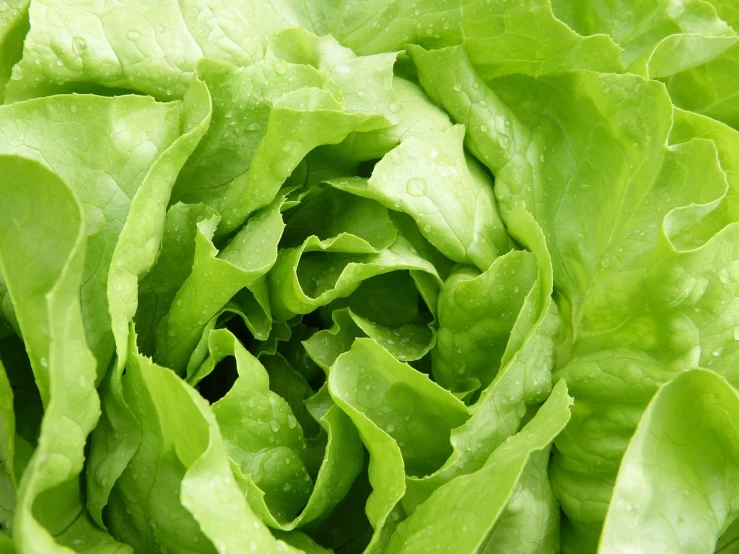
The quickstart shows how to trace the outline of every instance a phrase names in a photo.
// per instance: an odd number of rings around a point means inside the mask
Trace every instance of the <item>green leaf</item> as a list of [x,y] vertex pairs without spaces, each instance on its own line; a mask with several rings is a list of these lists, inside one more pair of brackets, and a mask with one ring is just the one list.
[[676,4],[653,1],[620,0],[616,2],[587,2],[576,0],[553,0],[554,13],[580,34],[589,35],[600,33],[608,35],[623,48],[622,59],[628,71],[653,78],[666,77],[709,61],[720,55],[738,40],[733,29],[717,15],[711,3],[703,0],[690,0]]
[[409,366],[394,359],[391,354],[370,339],[357,338],[349,351],[339,356],[331,367],[328,380],[331,396],[353,421],[370,453],[369,475],[373,490],[367,502],[368,518],[375,531],[370,548],[382,548],[385,539],[382,530],[393,509],[404,493],[404,474],[425,475],[439,467],[452,451],[449,441],[451,430],[464,422],[469,416],[465,407],[452,395]]
[[269,38],[279,30],[309,23],[308,15],[303,7],[284,2],[266,4],[256,1],[223,5],[187,4],[167,1],[152,12],[129,5],[104,6],[91,4],[80,6],[71,1],[55,2],[42,0],[31,4],[30,15],[33,24],[24,44],[24,56],[8,88],[8,96],[14,100],[84,89],[95,91],[134,89],[161,99],[181,98],[185,93],[192,79],[197,61],[205,56],[240,65],[249,65],[262,58]]
[[719,538],[736,517],[736,483],[739,478],[736,471],[736,423],[739,416],[739,400],[735,388],[714,373],[702,369],[682,373],[660,389],[647,408],[622,460],[598,551],[606,553],[623,552],[636,549],[643,551],[713,552]]
[[433,365],[434,377],[441,385],[454,391],[463,391],[473,380],[483,389],[492,382],[498,370],[511,333],[526,298],[538,278],[538,269],[535,256],[527,252],[512,251],[496,259],[487,271],[481,274],[468,268],[463,268],[453,273],[447,281],[439,297],[439,339],[434,352]]
[[[155,224],[145,212],[149,209],[161,210],[163,220],[164,206],[160,204],[150,209],[145,193],[137,197],[137,191],[160,193],[162,171],[175,169],[159,158],[172,146],[169,156],[180,151],[173,144],[181,132],[180,106],[176,103],[160,104],[147,97],[131,96],[110,98],[88,95],[68,95],[38,99],[3,107],[0,111],[0,123],[5,131],[0,138],[0,151],[20,155],[38,160],[54,171],[72,187],[85,211],[87,242],[81,298],[87,342],[98,360],[100,377],[112,359],[114,346],[107,290],[110,283],[109,271],[115,257],[122,270],[127,265],[125,247],[133,247],[128,238],[137,241],[135,226]],[[127,284],[121,290],[126,296],[118,297],[118,290],[109,291],[117,301],[130,302],[132,292]],[[151,242],[146,253],[148,257],[155,256],[158,248],[156,237],[147,237]],[[124,241],[116,255],[116,245],[122,235]],[[126,225],[129,213],[133,219]],[[41,382],[42,397],[46,394]]]
[[158,551],[172,548],[184,552],[208,550],[208,541],[220,552],[280,552],[284,547],[270,535],[268,530],[251,511],[232,474],[225,446],[215,415],[204,399],[173,372],[155,364],[135,351],[135,337],[131,337],[132,345],[123,381],[124,392],[141,428],[142,441],[134,456],[114,487],[108,508],[109,527],[114,534],[141,551]]
[[210,241],[219,220],[217,216],[200,222],[195,239],[195,249],[191,272],[179,288],[167,314],[158,325],[156,333],[156,360],[178,372],[183,372],[209,321],[217,315],[233,296],[241,290],[254,284],[268,272],[277,259],[277,247],[284,226],[280,210],[284,198],[279,198],[256,214],[249,221],[233,238],[220,253]]
[[[618,462],[643,408],[660,385],[678,372],[701,364],[723,373],[732,368],[736,315],[731,308],[737,290],[734,272],[735,216],[727,198],[728,180],[717,151],[718,142],[696,138],[666,147],[672,122],[672,107],[663,85],[628,75],[581,73],[532,79],[521,76],[496,79],[489,88],[478,78],[460,48],[429,52],[413,49],[422,84],[448,108],[454,118],[469,125],[468,147],[484,159],[496,176],[496,191],[504,220],[510,225],[510,208],[523,201],[543,229],[552,258],[555,290],[565,326],[558,362],[558,377],[564,377],[576,401],[572,422],[558,440],[552,479],[566,514],[577,523],[579,531],[590,533],[591,548],[605,513]],[[443,70],[454,66],[458,74]]]
[[486,270],[495,258],[509,249],[508,237],[499,216],[490,180],[477,163],[463,152],[464,127],[450,127],[442,133],[427,133],[421,137],[410,137],[393,150],[377,164],[370,179],[342,180],[328,181],[332,186],[375,200],[388,208],[406,213],[414,219],[424,237],[444,255],[456,262],[475,264],[482,270]]
[[[94,356],[86,344],[80,295],[86,239],[84,213],[70,188],[56,175],[37,162],[20,157],[4,155],[2,161],[3,177],[0,181],[0,193],[11,216],[0,221],[0,265],[13,303],[19,310],[19,322],[45,407],[38,445],[20,481],[13,528],[16,545],[22,552],[70,552],[71,547],[102,552],[130,551],[93,524],[86,511],[80,487],[79,475],[83,468],[85,441],[101,415],[99,399],[95,390],[96,364]],[[46,232],[50,224],[55,233]]]
[[[399,50],[412,43],[420,44],[429,49],[464,44],[475,66],[485,78],[512,73],[539,75],[570,70],[589,69],[607,71],[620,70],[619,48],[608,36],[581,37],[554,16],[549,0],[528,0],[524,3],[463,1],[450,6],[445,0],[434,0],[421,3],[409,0],[387,3],[381,0],[362,2],[355,0],[341,4],[338,9],[326,9],[327,14],[313,30],[320,35],[327,31],[360,54]],[[321,6],[331,3],[321,2]]]
[[[516,501],[514,489],[522,479],[529,461],[535,459],[538,452],[547,453],[552,442],[569,420],[569,406],[571,402],[564,382],[560,381],[547,401],[524,429],[499,447],[478,471],[457,478],[438,489],[406,520],[399,524],[387,548],[387,553],[407,553],[435,551],[462,553],[473,553],[482,547],[495,528],[490,544],[494,552],[496,535],[502,531],[496,525],[507,504]],[[440,544],[440,537],[455,537]]]

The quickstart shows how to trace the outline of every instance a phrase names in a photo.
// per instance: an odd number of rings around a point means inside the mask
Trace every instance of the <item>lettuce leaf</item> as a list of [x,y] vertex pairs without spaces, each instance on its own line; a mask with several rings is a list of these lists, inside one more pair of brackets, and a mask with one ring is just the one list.
[[734,418],[739,352],[739,142],[736,95],[737,9],[732,1],[426,0],[103,2],[0,1],[0,288],[0,552],[373,553],[417,552],[498,553],[733,551],[739,531],[734,494]]

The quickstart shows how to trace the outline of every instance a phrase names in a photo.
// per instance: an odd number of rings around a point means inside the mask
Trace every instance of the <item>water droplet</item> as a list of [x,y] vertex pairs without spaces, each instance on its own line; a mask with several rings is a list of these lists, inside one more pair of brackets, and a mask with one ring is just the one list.
[[288,427],[289,429],[293,429],[297,426],[297,421],[295,417],[291,415],[288,415],[287,420]]
[[385,431],[390,434],[391,433],[393,433],[395,429],[394,425],[391,423],[392,424],[388,424],[385,428]]
[[457,85],[456,84],[453,86],[453,90],[457,92],[460,92],[461,90],[461,88]]
[[604,257],[603,259],[602,257],[601,263],[602,267],[606,268],[610,267],[611,263],[611,262],[610,258],[606,257]]
[[76,105],[72,105],[70,108],[70,110],[72,113],[76,113],[77,111],[77,107]]
[[420,197],[425,195],[427,190],[427,185],[426,180],[420,177],[416,178],[410,177],[407,182],[406,185],[407,192],[412,196],[416,197]]
[[43,356],[40,360],[42,367],[47,368],[48,366],[48,362],[46,358],[44,357]]
[[481,125],[480,127],[480,131],[484,133],[486,133],[488,131],[488,127],[485,125]]
[[270,421],[270,428],[271,428],[273,432],[277,433],[279,430],[279,426],[277,422],[273,420],[274,421]]
[[401,103],[399,102],[391,102],[389,105],[389,110],[393,113],[397,113],[401,108]]
[[133,41],[135,41],[139,39],[140,38],[140,34],[136,31],[134,31],[132,30],[127,33],[128,38]]

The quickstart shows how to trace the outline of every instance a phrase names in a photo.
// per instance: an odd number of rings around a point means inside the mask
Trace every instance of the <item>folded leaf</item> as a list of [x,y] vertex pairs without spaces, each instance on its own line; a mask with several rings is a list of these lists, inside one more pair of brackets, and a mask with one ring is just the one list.
[[[80,473],[83,468],[85,443],[100,415],[100,402],[95,389],[96,361],[86,343],[80,297],[86,241],[85,218],[77,198],[60,177],[37,162],[17,156],[4,155],[2,159],[3,175],[0,181],[0,194],[11,215],[0,222],[0,265],[14,304],[19,310],[19,321],[45,408],[38,445],[20,480],[13,526],[15,542],[21,552],[71,552],[70,548],[93,549],[97,552],[131,552],[130,548],[118,543],[94,524],[86,510],[80,486]],[[46,225],[51,225],[56,233],[48,233]]]
[[599,550],[603,553],[673,551],[696,552],[713,552],[721,535],[737,517],[737,439],[736,434],[739,405],[736,389],[714,373],[702,369],[682,373],[661,388],[647,408],[622,460],[604,527]]

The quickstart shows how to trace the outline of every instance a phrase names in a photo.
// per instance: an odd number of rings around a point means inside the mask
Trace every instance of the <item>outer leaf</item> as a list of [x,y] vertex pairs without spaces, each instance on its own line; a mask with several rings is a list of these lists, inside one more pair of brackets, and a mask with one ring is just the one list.
[[161,99],[177,98],[184,95],[193,76],[196,63],[201,57],[212,57],[240,65],[248,65],[262,58],[268,38],[278,30],[308,23],[304,8],[285,2],[265,4],[258,1],[243,3],[216,3],[203,0],[182,4],[169,0],[158,3],[155,10],[142,2],[111,5],[101,4],[80,4],[70,1],[42,1],[31,4],[30,15],[33,24],[24,44],[24,58],[15,71],[8,95],[15,100],[81,89],[134,89]]
[[650,0],[646,1],[622,0],[615,2],[585,2],[577,0],[553,0],[554,12],[580,34],[589,35],[596,33],[609,34],[623,49],[622,58],[629,71],[652,78],[666,77],[709,61],[720,55],[737,41],[736,32],[717,15],[710,2],[702,0],[690,0],[676,4]]
[[[100,416],[99,400],[95,391],[96,361],[86,344],[79,293],[82,280],[86,237],[84,215],[73,193],[59,177],[36,162],[16,156],[2,156],[3,177],[0,181],[0,193],[11,216],[0,221],[0,265],[19,317],[19,323],[28,347],[37,381],[45,386],[41,389],[46,408],[37,448],[21,479],[13,527],[16,544],[21,552],[53,553],[72,552],[67,546],[79,549],[93,549],[97,552],[119,552],[123,547],[94,525],[87,515],[79,486],[79,475],[83,467],[85,441]],[[47,226],[51,226],[55,232],[49,234]]]
[[[421,67],[421,80],[459,120],[470,124],[469,148],[483,157],[496,175],[496,189],[504,219],[510,219],[508,208],[523,200],[544,230],[552,257],[555,284],[567,334],[558,359],[561,372],[576,399],[572,422],[556,444],[564,456],[556,458],[554,481],[565,512],[590,534],[591,548],[607,505],[618,461],[645,405],[661,383],[699,363],[725,373],[732,366],[736,321],[736,248],[736,219],[726,198],[728,185],[713,141],[696,139],[665,148],[672,121],[672,108],[662,85],[635,77],[586,73],[532,80],[521,76],[494,81],[497,94],[484,87],[458,48],[431,53],[413,52]],[[444,67],[465,68],[456,77]],[[580,98],[574,110],[571,98]]]
[[[4,132],[0,135],[0,151],[19,154],[40,161],[56,172],[73,188],[85,210],[88,238],[81,296],[87,340],[98,361],[100,376],[111,361],[114,349],[108,298],[106,292],[109,281],[108,273],[118,240],[122,233],[137,192],[141,188],[157,187],[158,170],[153,171],[150,182],[146,176],[155,164],[160,170],[169,166],[155,162],[180,134],[180,114],[178,104],[158,104],[150,98],[132,96],[109,98],[87,95],[69,95],[34,100],[0,108],[0,124]],[[143,200],[140,196],[136,210],[141,213]],[[42,397],[47,393],[42,379],[40,386]],[[155,239],[151,246],[158,246]]]
[[572,69],[598,69],[612,72],[619,69],[619,48],[606,36],[581,37],[553,16],[549,0],[531,0],[524,2],[507,2],[499,0],[488,2],[467,0],[451,5],[445,0],[419,2],[408,0],[387,3],[381,0],[368,2],[353,1],[342,3],[338,9],[327,8],[332,5],[324,1],[326,15],[314,29],[319,35],[328,32],[360,54],[398,50],[413,42],[431,48],[464,44],[475,66],[485,78],[512,73],[521,73],[538,75]]
[[683,373],[661,388],[652,400],[644,414],[623,458],[603,531],[599,551],[604,553],[639,552],[713,552],[719,537],[737,515],[738,450],[737,423],[739,419],[739,398],[734,388],[716,374],[702,369]]

